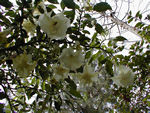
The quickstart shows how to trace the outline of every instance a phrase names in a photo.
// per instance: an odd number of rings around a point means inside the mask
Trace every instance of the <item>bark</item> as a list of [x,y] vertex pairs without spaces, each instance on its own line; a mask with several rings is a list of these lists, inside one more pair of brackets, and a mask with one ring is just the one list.
[[131,26],[125,22],[124,22],[121,20],[120,20],[112,14],[111,15],[107,15],[108,18],[112,20],[112,22],[116,23],[116,24],[125,29],[129,31],[130,32],[131,32],[136,35],[140,37],[142,36],[139,34],[141,30],[140,30],[136,28]]

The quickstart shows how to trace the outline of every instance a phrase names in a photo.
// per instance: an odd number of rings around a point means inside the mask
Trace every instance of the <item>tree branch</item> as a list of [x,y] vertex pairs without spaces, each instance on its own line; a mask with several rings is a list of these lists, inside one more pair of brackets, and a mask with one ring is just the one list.
[[127,30],[140,37],[142,36],[138,33],[142,30],[140,30],[138,29],[129,25],[121,20],[119,20],[116,16],[115,18],[114,14],[109,15],[103,14],[104,15],[105,15],[113,21],[113,22]]
[[15,112],[13,109],[13,105],[12,107],[11,101],[8,95],[7,94],[6,87],[5,86],[1,84],[2,88],[3,87],[5,95],[6,95],[6,99],[7,99],[10,106],[10,108],[12,112],[12,113],[16,113]]

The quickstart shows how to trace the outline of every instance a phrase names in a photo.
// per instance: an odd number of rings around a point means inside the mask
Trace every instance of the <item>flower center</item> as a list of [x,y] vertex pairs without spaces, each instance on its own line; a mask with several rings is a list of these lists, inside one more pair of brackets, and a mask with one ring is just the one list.
[[66,70],[60,67],[57,67],[56,70],[57,70],[57,74],[62,75],[66,72]]
[[83,74],[85,75],[81,75],[83,76],[81,77],[84,81],[86,83],[91,83],[91,78],[92,78],[91,74],[87,73]]
[[58,22],[54,22],[53,25],[54,26],[56,26]]

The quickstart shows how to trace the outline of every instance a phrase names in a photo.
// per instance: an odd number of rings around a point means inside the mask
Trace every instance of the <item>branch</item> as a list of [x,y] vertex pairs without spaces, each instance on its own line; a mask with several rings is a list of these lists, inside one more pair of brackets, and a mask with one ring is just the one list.
[[121,20],[120,20],[112,14],[110,15],[102,14],[105,15],[109,18],[115,23],[118,25],[119,25],[125,29],[140,37],[142,36],[138,33],[142,30],[140,30],[138,29],[129,25]]
[[8,100],[10,107],[10,108],[12,112],[12,113],[16,113],[15,112],[13,109],[13,105],[12,107],[11,101],[8,95],[7,94],[6,87],[5,86],[1,84],[2,88],[3,87],[5,95],[6,95],[6,99]]

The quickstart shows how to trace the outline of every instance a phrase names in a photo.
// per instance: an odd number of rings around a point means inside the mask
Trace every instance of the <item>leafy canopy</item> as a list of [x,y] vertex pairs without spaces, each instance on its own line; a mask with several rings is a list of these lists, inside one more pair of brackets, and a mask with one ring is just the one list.
[[[16,0],[16,6],[8,0],[0,0],[0,7],[0,67],[0,99],[4,103],[0,103],[0,112],[5,111],[8,113],[14,112],[23,113],[27,112],[42,113],[54,113],[58,112],[63,113],[71,113],[82,112],[86,113],[123,112],[147,113],[150,105],[149,99],[149,95],[150,55],[150,34],[149,36],[150,26],[149,21],[150,19],[148,14],[146,15],[137,10],[135,17],[132,13],[132,10],[127,12],[125,18],[122,20],[119,19],[117,11],[112,3],[118,4],[116,0],[111,3],[95,1],[98,3],[92,3],[92,1],[76,0]],[[135,33],[136,35],[140,36],[140,40],[129,41],[133,38],[128,35],[123,36],[122,31],[125,30]],[[125,83],[127,87],[120,86],[117,84],[122,84],[121,79]],[[125,68],[122,70],[117,70],[119,65]],[[19,74],[23,72],[23,77]],[[126,72],[127,76],[132,78],[126,78]],[[121,72],[124,76],[120,76]],[[55,37],[52,40],[51,36]],[[124,80],[130,80],[131,82],[126,81]],[[82,82],[87,80],[89,82]],[[127,50],[127,53],[123,52]],[[118,77],[124,77],[124,79]],[[112,79],[114,76],[115,80]]]

